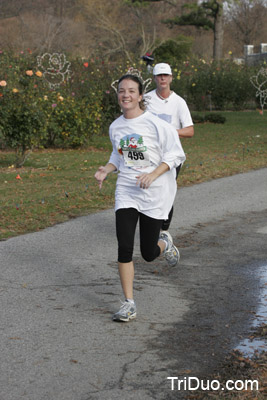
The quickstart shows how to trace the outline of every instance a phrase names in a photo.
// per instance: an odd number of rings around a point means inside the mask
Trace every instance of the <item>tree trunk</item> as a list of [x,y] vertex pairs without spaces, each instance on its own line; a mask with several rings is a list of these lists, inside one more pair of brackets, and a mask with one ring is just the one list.
[[215,60],[219,60],[222,58],[223,42],[224,27],[223,26],[223,11],[222,6],[221,4],[218,8],[218,12],[215,18],[214,23],[214,42],[213,53],[213,57]]

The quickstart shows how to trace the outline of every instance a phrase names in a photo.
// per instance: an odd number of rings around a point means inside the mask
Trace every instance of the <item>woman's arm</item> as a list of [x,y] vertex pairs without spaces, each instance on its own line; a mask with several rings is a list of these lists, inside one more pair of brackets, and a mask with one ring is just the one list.
[[95,177],[98,182],[100,190],[102,187],[103,181],[105,180],[108,174],[112,172],[117,170],[116,166],[115,165],[111,163],[107,163],[106,166],[100,166],[96,173],[95,172]]
[[149,188],[149,187],[153,181],[157,179],[160,176],[169,170],[169,166],[165,163],[163,162],[153,171],[150,173],[145,173],[140,175],[136,177],[137,179],[136,185],[138,185],[142,188],[145,189]]

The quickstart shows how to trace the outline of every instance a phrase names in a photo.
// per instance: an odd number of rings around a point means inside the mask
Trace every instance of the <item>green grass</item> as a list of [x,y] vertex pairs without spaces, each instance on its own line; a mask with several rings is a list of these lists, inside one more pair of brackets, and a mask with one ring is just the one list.
[[182,144],[187,156],[187,159],[184,165],[181,176],[177,183],[183,186],[212,179],[247,171],[253,169],[261,168],[267,165],[266,153],[267,145],[267,113],[262,115],[256,112],[221,112],[226,118],[225,124],[199,124],[195,125],[195,136],[191,139],[183,139]]
[[[15,158],[12,152],[0,152],[0,212],[1,216],[0,239],[4,239],[24,233],[36,231],[68,219],[113,207],[114,203],[114,191],[116,179],[116,174],[111,174],[104,183],[103,188],[100,192],[93,176],[99,165],[103,165],[108,161],[111,149],[108,136],[94,138],[91,148],[84,150],[47,150],[33,152],[21,170],[13,167]],[[187,159],[179,176],[178,183],[180,187],[267,166],[267,112],[262,115],[256,112],[226,112],[222,113],[226,118],[226,123],[222,125],[214,124],[201,124],[195,125],[195,136],[191,139],[183,139],[182,144],[187,155]]]

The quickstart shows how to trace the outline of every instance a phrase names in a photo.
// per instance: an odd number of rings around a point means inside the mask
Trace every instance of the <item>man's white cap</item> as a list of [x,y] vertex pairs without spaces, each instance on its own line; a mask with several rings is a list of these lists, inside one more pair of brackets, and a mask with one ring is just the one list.
[[172,73],[170,65],[166,63],[158,63],[160,64],[156,64],[153,69],[153,75],[158,75],[163,74],[172,75]]

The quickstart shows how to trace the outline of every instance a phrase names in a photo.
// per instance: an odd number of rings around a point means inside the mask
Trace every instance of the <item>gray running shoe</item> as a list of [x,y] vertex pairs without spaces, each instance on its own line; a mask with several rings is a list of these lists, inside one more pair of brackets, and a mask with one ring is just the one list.
[[180,259],[180,254],[178,249],[177,248],[173,243],[171,247],[171,248],[164,253],[165,258],[167,261],[169,266],[172,267],[176,266]]
[[116,312],[113,316],[113,321],[118,321],[127,322],[132,319],[136,318],[136,305],[135,303],[133,304],[126,300],[125,300],[124,304],[123,302],[118,312]]
[[169,266],[172,267],[177,266],[175,265],[179,262],[180,256],[179,250],[177,248],[173,243],[173,240],[169,232],[167,231],[162,231],[160,234],[159,238],[160,240],[164,240],[167,244],[167,245],[163,253],[164,256],[167,261]]
[[168,247],[170,248],[173,243],[173,240],[169,232],[167,231],[161,231],[159,236],[159,240],[162,240],[166,242],[167,244],[167,248],[166,246],[165,252],[168,248]]

